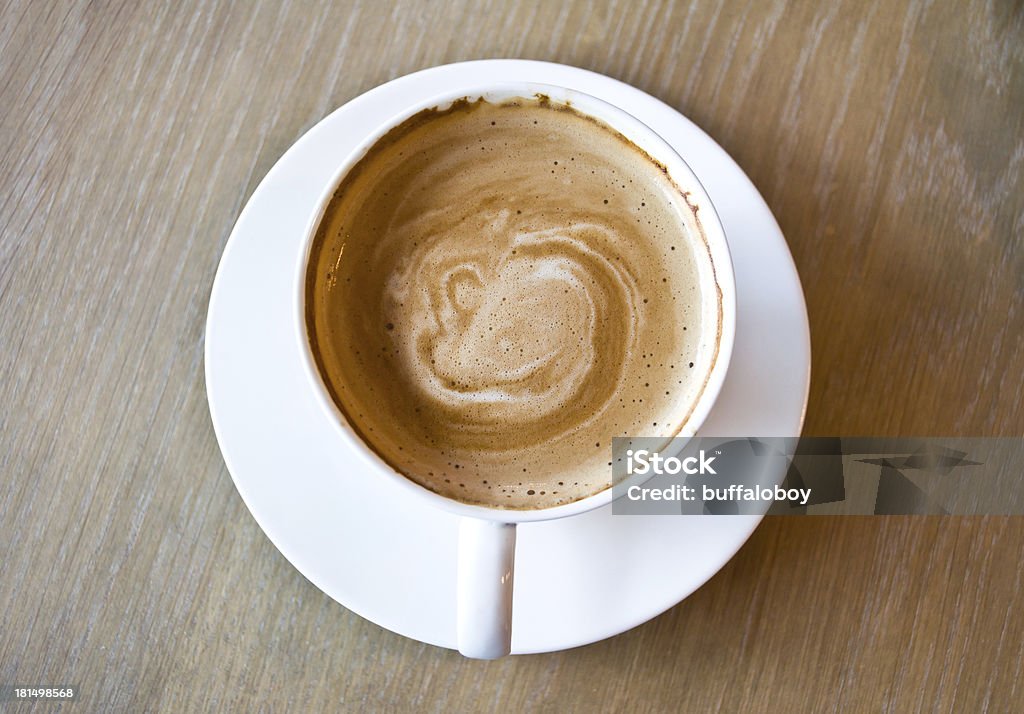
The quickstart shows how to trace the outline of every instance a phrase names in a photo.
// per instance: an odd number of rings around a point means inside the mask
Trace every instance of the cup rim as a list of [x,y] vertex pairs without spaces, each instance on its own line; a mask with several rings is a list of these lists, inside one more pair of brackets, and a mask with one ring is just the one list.
[[[670,178],[699,211],[698,223],[711,258],[713,281],[719,292],[720,315],[718,348],[704,385],[686,421],[673,439],[689,439],[695,435],[706,420],[723,386],[734,346],[736,314],[735,303],[735,278],[731,255],[721,220],[707,192],[694,172],[678,151],[645,123],[622,108],[604,99],[565,86],[525,81],[502,81],[484,84],[474,83],[455,87],[403,108],[365,137],[340,163],[318,198],[306,225],[293,280],[293,314],[303,373],[321,412],[332,424],[334,430],[354,453],[358,454],[361,464],[414,498],[457,515],[504,523],[520,523],[552,520],[579,514],[611,503],[617,490],[613,483],[598,492],[569,503],[538,509],[505,509],[459,501],[435,492],[400,473],[375,451],[358,435],[332,397],[316,364],[308,334],[306,316],[306,281],[310,254],[318,228],[339,184],[372,147],[392,129],[420,111],[433,108],[445,108],[460,99],[496,99],[548,97],[555,103],[569,104],[586,116],[593,116],[624,136],[665,166]],[[599,106],[600,112],[589,111],[588,106]],[[630,478],[629,484],[648,480]]]

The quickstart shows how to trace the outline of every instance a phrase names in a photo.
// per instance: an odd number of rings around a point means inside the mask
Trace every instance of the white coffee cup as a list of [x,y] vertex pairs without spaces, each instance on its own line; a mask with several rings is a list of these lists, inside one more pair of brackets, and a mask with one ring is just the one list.
[[715,282],[721,297],[718,352],[704,388],[678,438],[692,437],[707,417],[721,389],[731,356],[735,331],[735,289],[733,269],[724,232],[714,207],[699,181],[678,153],[650,128],[624,110],[592,96],[571,89],[544,84],[505,82],[491,86],[454,87],[440,96],[409,106],[365,139],[345,159],[323,191],[310,218],[294,269],[293,312],[304,372],[312,394],[326,417],[336,426],[337,448],[360,454],[368,477],[387,481],[427,507],[442,508],[461,517],[458,548],[457,601],[457,639],[459,651],[470,658],[493,659],[510,653],[516,524],[569,517],[610,504],[613,496],[612,487],[569,504],[534,510],[507,510],[464,503],[440,495],[399,474],[362,441],[331,397],[317,367],[311,349],[306,320],[306,275],[312,243],[326,208],[343,178],[371,147],[390,130],[423,109],[442,108],[461,98],[497,101],[546,95],[554,102],[571,104],[577,111],[603,121],[663,165],[676,185],[689,195],[689,203],[696,208],[715,270],[701,278],[704,289],[712,289]]

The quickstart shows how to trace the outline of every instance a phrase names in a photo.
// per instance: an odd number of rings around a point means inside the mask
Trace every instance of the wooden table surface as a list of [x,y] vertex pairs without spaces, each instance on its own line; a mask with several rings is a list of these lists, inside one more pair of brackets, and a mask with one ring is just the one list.
[[804,281],[813,336],[813,380],[805,433],[823,435],[1020,436],[1024,430],[1024,15],[1020,1],[764,2],[405,2],[50,2],[14,0],[0,10],[0,564],[0,683],[76,683],[82,693],[66,711],[689,711],[1019,711],[1024,697],[1024,517],[769,517],[737,556],[700,591],[659,618],[616,638],[572,651],[480,663],[388,633],[329,600],[284,560],[249,516],[223,464],[208,416],[203,379],[203,336],[210,286],[230,229],[258,181],[295,139],[330,111],[374,85],[427,66],[486,56],[546,59],[585,67],[631,83],[686,113],[730,152],[762,191],[783,228]]

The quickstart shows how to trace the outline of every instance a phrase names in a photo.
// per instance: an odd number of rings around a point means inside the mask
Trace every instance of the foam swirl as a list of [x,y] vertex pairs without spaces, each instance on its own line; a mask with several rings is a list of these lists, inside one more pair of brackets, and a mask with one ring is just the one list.
[[[394,316],[394,336],[414,389],[447,417],[442,429],[460,446],[481,448],[498,433],[507,434],[504,446],[513,450],[542,439],[550,442],[600,416],[619,387],[643,312],[637,280],[621,265],[608,258],[598,246],[619,241],[613,227],[582,222],[566,227],[532,231],[522,228],[530,220],[507,209],[465,218],[478,226],[456,225],[452,233],[433,232],[435,217],[421,217],[395,229],[395,234],[427,236],[390,277],[384,292],[385,310]],[[478,251],[453,250],[444,237],[469,233],[482,237]],[[601,341],[610,333],[618,339]]]

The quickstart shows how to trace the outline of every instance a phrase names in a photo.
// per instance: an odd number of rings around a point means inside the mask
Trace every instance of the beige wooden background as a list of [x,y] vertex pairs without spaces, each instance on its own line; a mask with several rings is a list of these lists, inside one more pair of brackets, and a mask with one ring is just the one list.
[[791,245],[807,292],[813,337],[814,375],[806,432],[821,435],[1021,435],[1024,429],[1024,15],[1020,0],[679,3],[495,0],[488,2],[53,2],[14,0],[0,15],[0,683],[78,683],[83,695],[65,711],[516,711],[1017,711],[1024,700],[1024,518],[768,518],[737,557],[701,590],[660,618],[614,639],[573,651],[482,663],[390,634],[344,610],[301,577],[263,536],[234,489],[218,451],[206,407],[202,372],[203,330],[211,282],[230,228],[258,181],[289,145],[330,110],[375,85],[423,67],[481,56],[539,58],[583,66],[635,84],[689,115],[732,153],[767,198]]

